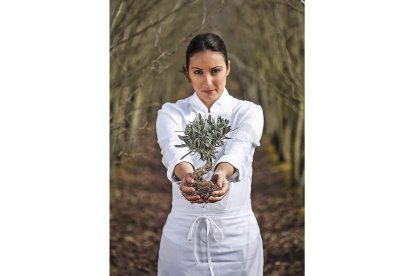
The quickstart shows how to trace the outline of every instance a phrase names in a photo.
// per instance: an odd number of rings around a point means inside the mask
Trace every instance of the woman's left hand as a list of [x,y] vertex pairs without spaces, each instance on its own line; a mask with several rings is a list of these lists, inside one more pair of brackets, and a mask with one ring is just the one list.
[[212,203],[220,201],[225,197],[227,193],[229,188],[228,186],[228,182],[224,174],[224,173],[217,172],[211,177],[211,181],[217,184],[221,187],[221,190],[216,191],[212,192],[211,196],[208,198],[207,203]]

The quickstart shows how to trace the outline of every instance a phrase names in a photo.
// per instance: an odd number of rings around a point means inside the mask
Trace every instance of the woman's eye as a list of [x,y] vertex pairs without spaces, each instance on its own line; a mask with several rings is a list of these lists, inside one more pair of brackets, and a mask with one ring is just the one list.
[[218,69],[212,69],[211,72],[212,74],[216,74],[220,72],[222,70]]
[[195,69],[194,74],[199,75],[203,74],[202,73],[202,70],[196,70]]

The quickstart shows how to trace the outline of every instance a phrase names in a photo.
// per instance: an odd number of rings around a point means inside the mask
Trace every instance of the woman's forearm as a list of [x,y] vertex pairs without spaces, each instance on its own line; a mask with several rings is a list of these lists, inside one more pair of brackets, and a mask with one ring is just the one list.
[[230,163],[226,162],[221,162],[223,163],[219,163],[216,168],[215,173],[223,173],[225,176],[227,178],[234,174],[235,173],[235,169]]
[[[193,167],[190,163],[186,162],[182,162],[178,164],[177,164],[174,169],[174,175],[181,180],[185,177],[186,174],[195,172]],[[235,169],[230,163],[226,162],[223,162],[218,164],[216,168],[215,173],[223,173],[226,178],[229,177],[235,173]]]
[[193,167],[190,163],[186,162],[182,162],[178,164],[177,164],[174,169],[174,175],[181,180],[189,173],[193,173],[194,172],[194,168]]

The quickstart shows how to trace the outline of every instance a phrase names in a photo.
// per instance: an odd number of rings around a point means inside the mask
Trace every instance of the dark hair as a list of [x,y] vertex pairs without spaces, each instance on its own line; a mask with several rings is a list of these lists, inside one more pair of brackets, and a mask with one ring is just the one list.
[[190,58],[195,54],[202,51],[209,50],[222,53],[224,57],[226,65],[228,65],[228,60],[226,47],[224,42],[219,35],[212,33],[202,33],[195,36],[190,42],[187,48],[186,53],[186,65],[185,69],[189,70],[188,69],[189,63]]

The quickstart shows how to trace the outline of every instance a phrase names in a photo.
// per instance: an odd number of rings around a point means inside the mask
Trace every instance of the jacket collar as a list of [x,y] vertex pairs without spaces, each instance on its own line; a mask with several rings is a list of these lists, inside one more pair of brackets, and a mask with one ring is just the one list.
[[[231,97],[229,93],[226,88],[225,88],[222,94],[213,104],[210,109],[210,113],[213,115],[216,115],[220,113],[222,109],[226,104]],[[197,95],[195,91],[192,96],[190,98],[190,103],[197,112],[208,113],[208,109],[207,108]]]

